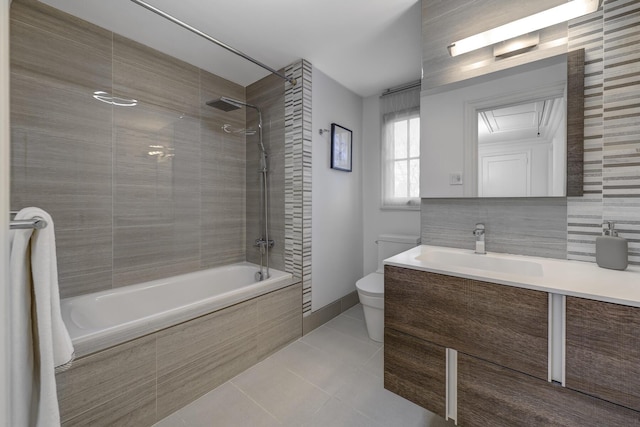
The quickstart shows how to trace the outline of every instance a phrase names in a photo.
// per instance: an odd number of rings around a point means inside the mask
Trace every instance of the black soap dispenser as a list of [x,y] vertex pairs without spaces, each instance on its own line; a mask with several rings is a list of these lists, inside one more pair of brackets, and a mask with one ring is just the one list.
[[628,265],[628,244],[627,240],[618,236],[614,222],[606,221],[602,224],[603,228],[603,235],[596,238],[596,261],[599,267],[604,268],[618,270],[625,270]]

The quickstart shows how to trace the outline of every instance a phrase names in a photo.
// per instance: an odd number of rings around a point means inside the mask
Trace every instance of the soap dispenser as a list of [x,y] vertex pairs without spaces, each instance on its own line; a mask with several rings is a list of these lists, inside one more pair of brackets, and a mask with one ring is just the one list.
[[628,244],[627,240],[618,236],[614,222],[606,221],[602,224],[603,230],[603,235],[596,238],[596,261],[599,267],[604,268],[618,270],[625,270],[628,265]]

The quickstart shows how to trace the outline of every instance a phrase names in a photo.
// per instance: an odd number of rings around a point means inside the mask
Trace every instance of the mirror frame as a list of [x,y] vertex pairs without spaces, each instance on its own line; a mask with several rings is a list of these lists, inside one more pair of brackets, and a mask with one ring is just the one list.
[[583,196],[584,192],[584,89],[585,49],[580,49],[568,52],[567,57],[567,170],[566,193],[566,197],[578,197]]

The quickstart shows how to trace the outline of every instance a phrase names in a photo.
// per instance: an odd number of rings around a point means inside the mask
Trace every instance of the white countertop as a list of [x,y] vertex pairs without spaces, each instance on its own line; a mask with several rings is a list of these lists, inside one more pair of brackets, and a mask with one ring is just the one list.
[[[640,307],[640,266],[630,266],[624,271],[611,270],[598,267],[595,263],[496,253],[489,252],[485,255],[474,254],[472,250],[468,250],[434,246],[422,245],[385,260],[383,264],[472,279],[517,287],[626,305]],[[536,263],[542,265],[541,274],[522,275],[517,273],[509,273],[468,267],[468,263],[460,262],[429,261],[429,259],[445,259],[450,254],[455,259],[462,259],[466,256],[495,258],[506,262],[515,261],[516,266],[524,261],[523,264]]]

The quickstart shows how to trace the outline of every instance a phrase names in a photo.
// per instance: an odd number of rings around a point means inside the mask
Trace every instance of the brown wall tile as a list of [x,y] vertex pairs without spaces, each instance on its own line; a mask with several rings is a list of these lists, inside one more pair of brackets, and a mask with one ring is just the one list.
[[[154,335],[138,339],[75,361],[71,369],[57,375],[58,396],[62,421],[64,425],[113,425],[124,419],[143,419],[147,425],[152,421],[155,410],[155,396],[156,343]],[[91,424],[88,420],[94,420],[99,424]],[[133,401],[138,403],[132,406]]]
[[181,407],[201,396],[251,366],[257,362],[256,345],[257,303],[252,300],[168,329],[157,334],[158,350],[158,419],[165,417]]
[[[275,240],[275,246],[270,251],[270,267],[285,271],[284,254],[284,142],[285,135],[284,118],[284,83],[278,76],[269,76],[247,87],[247,102],[256,105],[261,109],[263,117],[263,143],[268,154],[269,214],[269,239]],[[247,162],[246,173],[247,219],[246,246],[247,260],[256,264],[260,264],[260,254],[259,249],[253,246],[256,239],[262,236],[260,203],[261,175],[258,171],[260,166],[260,151],[258,145],[258,134],[251,136],[247,136]],[[257,116],[253,110],[247,110],[247,128],[257,130]]]
[[258,359],[263,359],[292,341],[302,336],[302,284],[297,284],[271,293],[264,296],[258,300],[257,310],[258,328],[257,343]]

